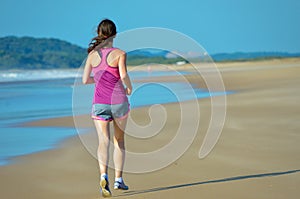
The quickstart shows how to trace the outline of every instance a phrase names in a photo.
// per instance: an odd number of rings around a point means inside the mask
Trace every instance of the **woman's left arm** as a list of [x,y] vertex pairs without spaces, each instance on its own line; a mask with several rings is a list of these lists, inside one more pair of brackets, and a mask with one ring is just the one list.
[[95,83],[94,79],[95,78],[91,77],[92,66],[90,61],[91,57],[91,54],[89,54],[85,64],[84,70],[82,78],[82,83],[85,84],[91,84]]

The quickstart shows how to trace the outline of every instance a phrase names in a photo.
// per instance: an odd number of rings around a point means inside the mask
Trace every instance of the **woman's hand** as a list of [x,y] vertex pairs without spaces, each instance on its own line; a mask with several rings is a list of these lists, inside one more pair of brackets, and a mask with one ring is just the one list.
[[130,88],[126,87],[126,95],[131,95],[132,91],[132,88]]

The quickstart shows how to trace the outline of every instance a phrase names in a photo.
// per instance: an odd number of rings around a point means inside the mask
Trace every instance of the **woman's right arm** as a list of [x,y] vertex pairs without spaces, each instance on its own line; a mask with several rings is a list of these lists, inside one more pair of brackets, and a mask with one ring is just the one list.
[[132,91],[132,87],[130,79],[127,73],[126,58],[126,53],[124,52],[120,55],[119,60],[118,67],[119,65],[119,71],[120,77],[122,81],[126,88],[124,89],[126,89],[126,93],[127,95],[131,95]]
[[90,59],[91,61],[91,54],[89,54],[85,64],[84,70],[82,78],[82,83],[85,84],[90,84],[95,83],[94,79],[95,78],[91,77],[92,66],[91,63]]

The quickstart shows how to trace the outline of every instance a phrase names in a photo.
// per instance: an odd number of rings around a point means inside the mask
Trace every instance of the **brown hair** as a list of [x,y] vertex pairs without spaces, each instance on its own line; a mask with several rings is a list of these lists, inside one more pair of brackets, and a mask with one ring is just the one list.
[[87,50],[88,54],[89,53],[93,50],[94,50],[96,46],[97,46],[107,39],[112,37],[116,35],[116,27],[113,21],[112,21],[108,19],[103,19],[99,24],[97,29],[97,33],[98,35],[92,39]]

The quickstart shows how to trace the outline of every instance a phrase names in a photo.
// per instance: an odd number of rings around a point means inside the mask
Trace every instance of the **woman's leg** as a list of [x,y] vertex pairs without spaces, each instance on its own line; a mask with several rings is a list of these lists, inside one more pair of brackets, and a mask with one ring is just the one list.
[[99,142],[97,153],[99,166],[101,175],[103,174],[107,174],[107,167],[109,159],[109,152],[110,136],[109,121],[95,120],[94,119],[94,123],[98,134],[98,138]]
[[124,165],[125,157],[125,149],[124,132],[126,127],[127,119],[127,118],[123,119],[115,119],[114,122],[114,157],[115,173],[115,177],[118,178],[122,177],[122,173]]
[[94,120],[95,125],[98,135],[99,143],[97,153],[101,176],[100,180],[101,192],[103,197],[111,197],[111,193],[109,187],[108,180],[107,171],[109,156],[110,133],[109,128],[109,123],[108,121]]

